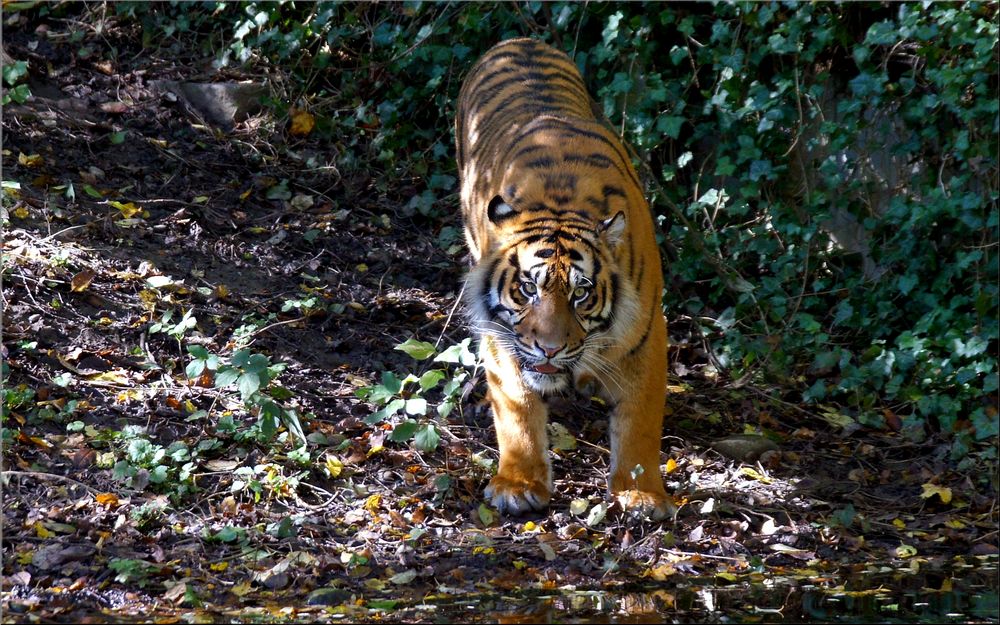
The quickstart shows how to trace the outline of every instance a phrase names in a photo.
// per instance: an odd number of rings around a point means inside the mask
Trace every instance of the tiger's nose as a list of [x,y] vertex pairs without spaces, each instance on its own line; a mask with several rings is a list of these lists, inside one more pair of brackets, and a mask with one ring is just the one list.
[[551,346],[542,344],[535,340],[536,347],[541,350],[546,357],[551,358],[555,357],[565,346]]

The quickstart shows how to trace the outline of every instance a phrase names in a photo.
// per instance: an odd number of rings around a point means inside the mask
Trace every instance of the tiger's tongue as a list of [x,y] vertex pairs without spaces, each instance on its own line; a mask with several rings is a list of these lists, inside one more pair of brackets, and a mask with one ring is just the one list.
[[534,371],[544,374],[554,374],[559,372],[561,370],[549,363],[544,363],[537,365],[533,366]]

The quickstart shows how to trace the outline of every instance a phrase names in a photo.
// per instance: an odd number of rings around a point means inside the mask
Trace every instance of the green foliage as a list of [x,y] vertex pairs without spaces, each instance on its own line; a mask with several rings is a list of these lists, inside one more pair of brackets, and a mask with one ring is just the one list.
[[31,94],[27,84],[18,84],[21,80],[27,76],[28,70],[27,62],[23,61],[16,61],[3,67],[2,72],[3,85],[4,91],[0,103],[6,105],[12,102],[20,104],[25,102]]
[[433,418],[429,416],[432,405],[427,398],[432,395],[437,404],[436,408],[437,418],[444,419],[458,406],[463,385],[469,377],[466,368],[476,365],[476,357],[469,349],[471,338],[439,352],[433,344],[411,338],[395,347],[418,361],[430,360],[435,363],[442,363],[445,367],[426,370],[419,374],[409,373],[402,378],[389,371],[383,372],[380,384],[359,388],[356,395],[380,408],[364,420],[371,425],[389,420],[395,424],[388,438],[395,442],[412,441],[413,446],[422,451],[433,451],[438,445],[440,437]]
[[[995,97],[997,24],[986,6],[973,3],[961,12],[948,5],[903,4],[880,11],[834,5],[731,4],[645,14],[625,7],[607,19],[603,36],[618,47],[612,55],[598,48],[588,56],[594,76],[611,80],[596,89],[606,111],[669,186],[656,185],[653,198],[665,231],[670,272],[679,289],[669,291],[665,302],[673,317],[686,315],[717,320],[706,328],[721,362],[735,376],[749,375],[802,389],[804,401],[840,403],[862,424],[881,427],[885,411],[904,414],[904,431],[917,439],[934,430],[955,438],[953,457],[963,456],[969,442],[995,436],[997,309],[997,102]],[[622,74],[634,61],[641,70]],[[617,106],[628,95],[626,115]]]
[[[279,112],[304,102],[316,105],[316,133],[333,146],[340,172],[360,174],[384,194],[402,187],[414,189],[398,202],[401,215],[441,221],[440,242],[446,249],[456,244],[452,118],[458,88],[471,63],[498,40],[523,35],[537,36],[567,51],[583,71],[598,105],[635,151],[662,234],[668,287],[663,301],[669,318],[702,333],[727,375],[798,392],[785,398],[832,407],[868,427],[886,427],[889,414],[913,440],[938,434],[951,443],[954,460],[997,434],[998,200],[997,20],[992,4],[904,3],[890,5],[751,3],[289,3],[235,2],[179,17],[177,7],[124,3],[118,7],[151,28],[198,31],[210,23],[226,32],[226,48],[216,50],[218,64],[280,65],[298,82]],[[388,375],[366,397],[380,407],[375,420],[426,413],[420,378]],[[289,304],[307,310],[311,301]]]

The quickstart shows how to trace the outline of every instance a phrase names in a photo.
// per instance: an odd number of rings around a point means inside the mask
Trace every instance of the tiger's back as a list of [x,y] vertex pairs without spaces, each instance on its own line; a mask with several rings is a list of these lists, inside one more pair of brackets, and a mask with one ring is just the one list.
[[666,337],[660,302],[663,284],[653,222],[638,179],[619,138],[598,120],[580,73],[567,55],[532,39],[512,39],[496,45],[477,62],[463,83],[456,109],[456,139],[465,235],[474,264],[467,278],[466,300],[479,333],[501,455],[499,471],[486,493],[501,511],[518,512],[547,505],[552,487],[545,440],[546,395],[594,380],[615,411],[611,429],[612,458],[609,489],[627,505],[662,514],[667,500],[658,468],[666,369]]

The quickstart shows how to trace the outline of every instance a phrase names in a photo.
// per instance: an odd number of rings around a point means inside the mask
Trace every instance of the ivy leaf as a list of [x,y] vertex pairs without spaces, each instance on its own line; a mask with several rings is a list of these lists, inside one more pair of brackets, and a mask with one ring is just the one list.
[[435,428],[432,424],[427,424],[417,431],[414,435],[414,444],[418,450],[425,452],[429,452],[433,451],[437,448],[440,438]]
[[395,350],[402,351],[417,360],[424,360],[434,355],[436,350],[433,344],[421,341],[411,338],[395,347]]

